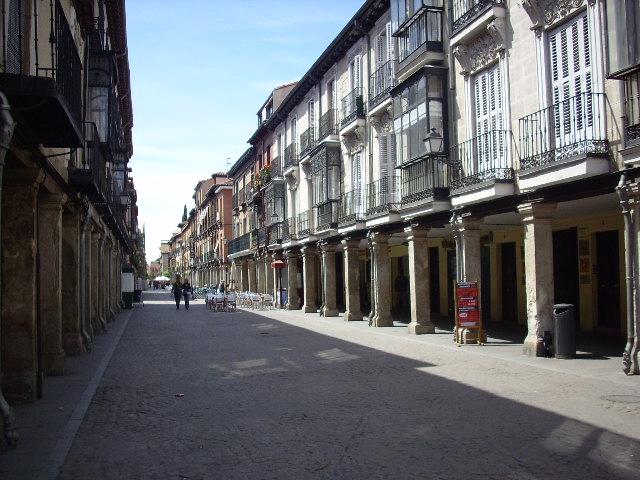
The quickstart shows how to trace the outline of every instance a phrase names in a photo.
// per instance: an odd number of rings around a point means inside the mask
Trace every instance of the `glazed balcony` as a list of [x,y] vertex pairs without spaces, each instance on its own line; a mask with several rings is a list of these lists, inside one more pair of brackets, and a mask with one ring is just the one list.
[[624,142],[626,148],[640,145],[640,71],[636,71],[624,79],[625,89],[625,110],[624,133]]
[[298,165],[298,160],[297,147],[295,143],[293,143],[285,148],[284,153],[284,165],[283,172],[290,168]]
[[97,130],[96,125],[92,123],[85,123],[85,132],[86,142],[82,157],[82,163],[70,164],[69,171],[69,180],[78,190],[88,195],[94,203],[101,204],[111,204],[114,202],[113,193],[113,182],[111,177],[111,173],[100,147],[100,139]]
[[315,146],[316,146],[315,131],[314,127],[311,127],[300,135],[300,158],[303,158],[308,155]]
[[340,210],[340,201],[330,201],[316,206],[316,219],[314,232],[318,232],[335,229],[337,228],[339,222]]
[[385,177],[370,183],[366,187],[365,191],[366,205],[366,210],[365,214],[369,217],[386,214],[398,210],[400,203],[400,196],[399,192],[400,178],[394,175]]
[[505,0],[451,0],[452,25],[451,30],[454,35],[472,24],[487,12],[492,10],[497,7],[504,8],[505,4]]
[[369,82],[369,94],[368,107],[370,111],[381,104],[385,102],[385,100],[390,99],[390,90],[396,85],[395,72],[397,67],[395,61],[388,61],[378,68],[374,73],[370,75]]
[[357,87],[346,95],[342,100],[341,117],[342,117],[341,124],[341,128],[343,129],[355,121],[364,117],[364,106],[362,89],[361,87]]
[[[24,8],[28,2],[2,2],[7,28],[3,35],[3,59],[0,69],[0,90],[7,95],[15,116],[17,130],[28,143],[61,148],[83,147],[82,106],[82,66],[76,45],[63,9],[59,1],[51,2],[36,11]],[[33,22],[41,27],[38,36],[30,33]]]
[[364,189],[356,188],[341,195],[338,219],[338,223],[340,226],[354,224],[363,221],[365,216],[365,204]]
[[338,131],[339,129],[337,120],[338,116],[337,110],[333,109],[330,109],[321,116],[319,120],[319,128],[318,141],[322,141],[331,136],[338,135]]

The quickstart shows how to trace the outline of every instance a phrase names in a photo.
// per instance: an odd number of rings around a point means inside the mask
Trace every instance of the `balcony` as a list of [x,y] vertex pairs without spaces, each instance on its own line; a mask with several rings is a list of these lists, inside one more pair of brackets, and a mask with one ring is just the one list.
[[361,87],[357,87],[349,93],[342,99],[341,119],[341,130],[345,129],[358,120],[364,118],[364,107],[362,89]]
[[[5,6],[8,26],[4,35],[3,61],[0,67],[0,90],[7,95],[15,116],[17,131],[29,144],[42,144],[48,147],[67,148],[82,147],[83,134],[81,89],[82,66],[76,45],[60,2],[51,2],[51,8],[42,9],[38,14],[24,8],[27,2],[10,2]],[[25,32],[30,32],[33,22],[40,26],[39,41],[37,34],[30,43]],[[41,53],[36,58],[32,66],[27,60],[33,58],[33,51]]]
[[466,203],[473,203],[491,197],[510,195],[514,193],[513,182],[514,178],[511,158],[512,146],[512,132],[507,130],[493,130],[452,147],[450,153],[451,172],[450,185],[452,196],[458,196],[457,200],[451,199],[454,206]]
[[[473,26],[473,31],[478,30],[494,18],[504,16],[505,0],[452,0],[451,12],[452,27],[451,25],[452,36],[457,36],[457,34],[468,27]],[[479,24],[477,29],[475,24]]]
[[302,239],[310,236],[312,228],[312,211],[308,210],[298,214],[296,220],[296,235],[297,239]]
[[290,242],[298,238],[295,233],[295,217],[291,217],[282,222],[282,242],[285,243]]
[[100,147],[100,140],[95,124],[91,123],[85,123],[86,148],[84,149],[82,163],[69,166],[69,179],[71,184],[75,186],[78,190],[88,195],[93,202],[99,204],[110,204],[114,202],[113,194],[113,183],[104,157]]
[[330,201],[316,206],[316,220],[314,232],[316,233],[335,229],[338,227],[340,211],[340,201]]
[[640,146],[640,70],[628,75],[624,80],[625,88],[625,111],[624,134],[625,147]]
[[284,222],[276,222],[267,227],[267,245],[271,246],[272,245],[278,245],[282,243],[284,235]]
[[233,209],[237,209],[239,205],[238,200],[238,193],[234,193],[232,196],[232,207]]
[[309,154],[316,144],[315,139],[315,131],[314,127],[311,127],[300,135],[300,158],[304,158],[305,156]]
[[387,214],[398,210],[400,203],[400,198],[398,186],[400,185],[400,179],[395,176],[388,176],[375,181],[368,184],[365,189],[366,207],[365,213],[368,218]]
[[398,55],[398,62],[396,74],[400,83],[405,80],[418,68],[425,65],[438,63],[444,60],[442,31],[443,33],[443,7],[426,7],[403,24],[393,35],[397,37]]
[[443,200],[447,199],[449,191],[448,185],[449,177],[449,171],[447,162],[445,157],[430,157],[412,164],[406,168],[402,170],[400,181],[401,183],[401,202],[403,207],[426,201]]
[[368,107],[370,114],[373,114],[375,108],[386,102],[384,102],[390,98],[390,91],[396,84],[395,76],[396,66],[396,61],[389,61],[385,63],[372,74],[370,75],[369,82],[369,94]]
[[605,173],[610,171],[610,149],[606,134],[605,122],[606,94],[586,92],[569,98],[520,119],[520,152],[521,156],[519,178],[520,187],[525,190]]
[[338,219],[338,224],[342,226],[355,224],[364,220],[365,216],[365,204],[364,189],[357,188],[341,195]]
[[241,188],[238,192],[238,198],[239,206],[241,206],[241,207],[246,205],[245,190],[245,188]]
[[236,238],[230,240],[228,245],[229,251],[229,255],[231,255],[250,249],[250,234],[248,233]]
[[282,162],[282,158],[280,157],[276,157],[272,160],[271,165],[271,178],[273,179],[282,177],[283,168]]
[[285,148],[284,153],[284,165],[283,172],[285,172],[289,169],[293,167],[298,165],[298,158],[296,144],[294,143]]
[[330,109],[321,116],[319,120],[319,128],[318,141],[321,142],[331,136],[337,136],[339,128],[338,127],[337,115],[337,110],[333,109]]

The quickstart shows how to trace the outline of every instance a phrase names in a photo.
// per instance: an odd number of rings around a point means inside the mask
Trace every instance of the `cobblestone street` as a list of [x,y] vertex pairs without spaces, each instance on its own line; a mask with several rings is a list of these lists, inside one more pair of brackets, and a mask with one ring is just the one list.
[[479,354],[478,347],[460,350],[395,332],[294,312],[238,313],[212,313],[196,300],[189,311],[175,309],[167,292],[150,292],[144,308],[136,307],[108,366],[62,468],[59,479],[301,479],[305,478],[364,479],[381,478],[636,479],[640,468],[640,404],[611,401],[607,396],[624,400],[640,394],[637,378],[617,375],[609,382],[587,372],[579,375]]

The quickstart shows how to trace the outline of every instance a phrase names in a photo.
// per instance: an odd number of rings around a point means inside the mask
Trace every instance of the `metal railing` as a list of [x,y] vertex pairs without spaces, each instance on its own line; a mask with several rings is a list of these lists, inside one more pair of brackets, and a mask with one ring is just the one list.
[[315,131],[313,126],[304,131],[300,136],[300,158],[304,157],[308,153],[316,146],[315,139]]
[[625,110],[624,133],[624,141],[626,147],[634,146],[640,144],[640,72],[636,71],[624,79],[625,87]]
[[234,193],[232,196],[232,208],[237,209],[239,205],[238,200],[238,193]]
[[601,93],[594,93],[588,92],[574,96],[534,113],[519,119],[520,133],[520,168],[524,170],[563,160],[574,156],[585,155],[607,156],[609,152],[609,145],[606,134],[605,117],[606,95]]
[[271,177],[273,178],[277,178],[282,177],[282,161],[281,157],[276,157],[272,160],[271,165]]
[[417,51],[424,46],[429,51],[434,51],[441,52],[443,48],[442,34],[443,30],[443,9],[436,7],[429,7],[411,19],[410,22],[397,33],[398,58],[401,63]]
[[296,220],[296,235],[297,239],[308,237],[310,235],[312,228],[312,210],[307,210],[307,211],[299,213]]
[[239,205],[245,204],[246,203],[245,192],[245,188],[241,188],[238,192],[238,199]]
[[443,198],[448,195],[449,179],[449,166],[445,156],[437,156],[435,157],[428,157],[410,165],[402,170],[400,179],[401,183],[401,203],[404,205],[427,199],[434,199]]
[[284,151],[284,170],[288,170],[287,169],[298,164],[298,157],[297,152],[296,145],[297,144],[293,143],[286,147]]
[[357,87],[350,92],[342,99],[341,126],[343,127],[360,117],[364,117],[364,108],[362,91],[362,87]]
[[396,83],[395,77],[396,65],[396,61],[388,61],[370,75],[369,82],[369,96],[368,105],[370,109],[382,103],[385,99],[389,97],[389,93]]
[[330,109],[321,116],[319,120],[319,130],[318,141],[321,141],[331,135],[337,135],[339,130],[338,125],[338,117],[336,109]]
[[504,5],[504,0],[452,0],[451,13],[452,11],[452,33],[460,30],[471,23],[479,14],[489,7],[495,5]]
[[273,245],[281,243],[283,240],[283,226],[284,222],[277,222],[270,225],[267,229],[267,245]]
[[342,225],[351,224],[364,220],[365,210],[365,203],[364,189],[356,188],[356,189],[346,192],[341,195],[338,219],[338,223]]
[[492,180],[513,180],[513,171],[511,158],[512,144],[512,135],[510,130],[493,130],[452,147],[450,152],[451,172],[451,189],[453,190],[479,183]]
[[282,242],[288,242],[292,240],[297,238],[295,232],[295,217],[290,217],[282,222]]
[[73,179],[74,171],[81,175],[81,178],[85,179],[89,178],[93,189],[99,196],[102,202],[110,204],[114,203],[113,192],[113,183],[110,172],[103,154],[100,148],[100,140],[96,125],[87,121],[84,125],[85,147],[83,153],[82,163],[70,165],[71,174]]
[[319,231],[337,228],[340,214],[340,201],[331,201],[326,203],[316,206],[316,222],[314,231],[318,232]]
[[228,246],[229,254],[234,254],[246,250],[250,249],[250,235],[251,234],[247,233],[237,238],[235,238],[229,241]]
[[366,216],[372,216],[379,214],[384,214],[398,209],[400,202],[399,188],[400,180],[399,176],[394,175],[385,177],[370,183],[366,187],[365,191],[366,203]]

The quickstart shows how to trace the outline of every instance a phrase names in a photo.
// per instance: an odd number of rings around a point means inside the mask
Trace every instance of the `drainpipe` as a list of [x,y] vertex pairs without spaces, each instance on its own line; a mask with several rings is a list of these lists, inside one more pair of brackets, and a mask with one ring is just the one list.
[[[14,130],[14,123],[10,111],[10,106],[6,97],[1,91],[0,94],[0,217],[1,215],[2,179],[6,155]],[[18,435],[15,418],[8,404],[3,395],[1,383],[0,384],[0,412],[4,425],[3,433],[7,445],[11,448],[16,448],[18,441]],[[1,256],[0,252],[0,293],[2,289]],[[1,217],[0,219],[0,240],[1,238]]]
[[633,237],[633,222],[627,188],[625,184],[626,177],[623,173],[616,188],[622,209],[624,224],[625,262],[626,293],[627,341],[623,354],[623,372],[628,375],[631,373],[632,361],[632,352],[635,338],[634,329],[634,267],[635,255]]

